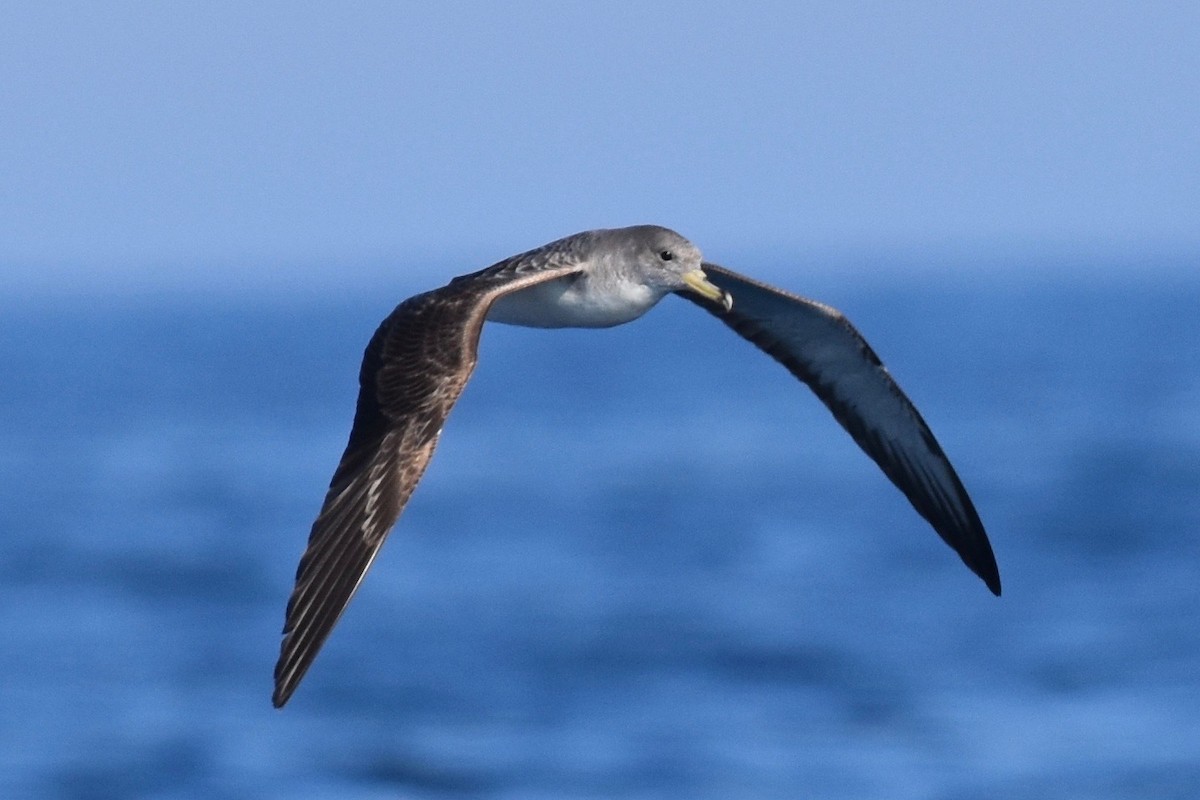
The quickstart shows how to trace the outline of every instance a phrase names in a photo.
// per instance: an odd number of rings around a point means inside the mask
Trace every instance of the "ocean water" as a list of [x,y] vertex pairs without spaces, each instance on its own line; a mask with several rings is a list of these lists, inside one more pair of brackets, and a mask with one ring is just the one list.
[[607,331],[485,330],[480,369],[451,418],[431,468],[365,584],[288,707],[270,707],[271,674],[295,566],[350,425],[360,349],[397,298],[347,297],[322,301],[259,297],[0,303],[0,796],[15,798],[931,798],[1192,798],[1200,796],[1200,277],[1165,279],[911,282],[811,289],[855,320],[929,421],[979,506],[1000,562],[1006,594],[996,600],[936,537],[801,384],[711,319],[672,297],[638,323]]

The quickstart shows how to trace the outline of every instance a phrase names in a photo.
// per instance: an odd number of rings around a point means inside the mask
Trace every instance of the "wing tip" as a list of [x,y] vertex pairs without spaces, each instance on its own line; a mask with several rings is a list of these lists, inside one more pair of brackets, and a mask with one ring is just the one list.
[[299,684],[299,678],[293,669],[289,675],[284,668],[284,661],[282,657],[275,671],[274,687],[271,699],[273,707],[280,709],[289,701]]
[[983,581],[990,592],[997,597],[1002,596],[1002,589],[998,566],[989,545],[982,557],[970,560],[963,558],[965,564]]

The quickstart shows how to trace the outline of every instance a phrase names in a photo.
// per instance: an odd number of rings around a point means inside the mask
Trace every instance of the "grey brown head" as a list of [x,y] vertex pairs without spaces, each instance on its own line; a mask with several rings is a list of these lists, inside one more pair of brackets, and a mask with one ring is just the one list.
[[641,225],[623,228],[594,231],[596,252],[605,254],[601,257],[624,262],[616,267],[620,270],[636,273],[637,281],[665,292],[692,291],[710,300],[720,303],[728,310],[732,303],[732,298],[707,280],[702,269],[703,257],[701,251],[685,237],[668,228],[652,225]]
[[650,225],[640,225],[606,232],[623,245],[618,249],[622,256],[639,265],[645,278],[671,291],[687,287],[682,276],[690,272],[701,269],[702,259],[701,251],[685,237],[665,227]]

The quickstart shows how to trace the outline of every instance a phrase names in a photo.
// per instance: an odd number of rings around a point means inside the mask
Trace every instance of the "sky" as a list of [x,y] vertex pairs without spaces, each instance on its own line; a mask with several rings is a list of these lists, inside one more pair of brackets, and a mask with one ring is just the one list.
[[1039,251],[1128,267],[1166,254],[1194,265],[1200,252],[1200,4],[1079,2],[738,3],[210,2],[10,3],[0,13],[0,292],[289,287],[369,284],[385,273],[403,278],[465,272],[577,230],[641,223],[665,224],[692,238],[713,261],[785,259],[796,268],[886,269],[887,255],[1004,262],[1014,271],[1044,269]]

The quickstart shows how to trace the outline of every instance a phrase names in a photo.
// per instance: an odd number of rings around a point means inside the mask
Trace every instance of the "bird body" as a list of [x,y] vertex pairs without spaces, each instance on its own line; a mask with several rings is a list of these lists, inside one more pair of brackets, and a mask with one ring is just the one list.
[[[501,295],[491,307],[486,318],[491,321],[528,327],[554,328],[559,327],[609,327],[629,322],[641,316],[679,285],[662,277],[702,268],[701,253],[691,243],[673,231],[655,226],[639,226],[631,229],[606,229],[586,232],[563,239],[509,259],[516,262],[573,265],[579,268],[572,274]],[[661,264],[677,264],[675,272],[664,271],[658,281],[646,281],[646,275],[632,268],[645,255],[660,256],[664,252],[670,253],[670,259]],[[631,244],[631,231],[649,240],[641,250]]]
[[932,432],[863,338],[838,311],[703,261],[699,250],[676,232],[655,225],[583,232],[549,243],[405,300],[380,325],[364,352],[358,401],[348,443],[311,531],[287,608],[273,700],[277,707],[286,703],[348,604],[427,467],[447,416],[474,370],[484,320],[534,327],[607,327],[637,319],[671,292],[695,303],[776,360],[813,390],[845,429],[938,533],[997,595],[1001,588],[993,553],[974,506]]

